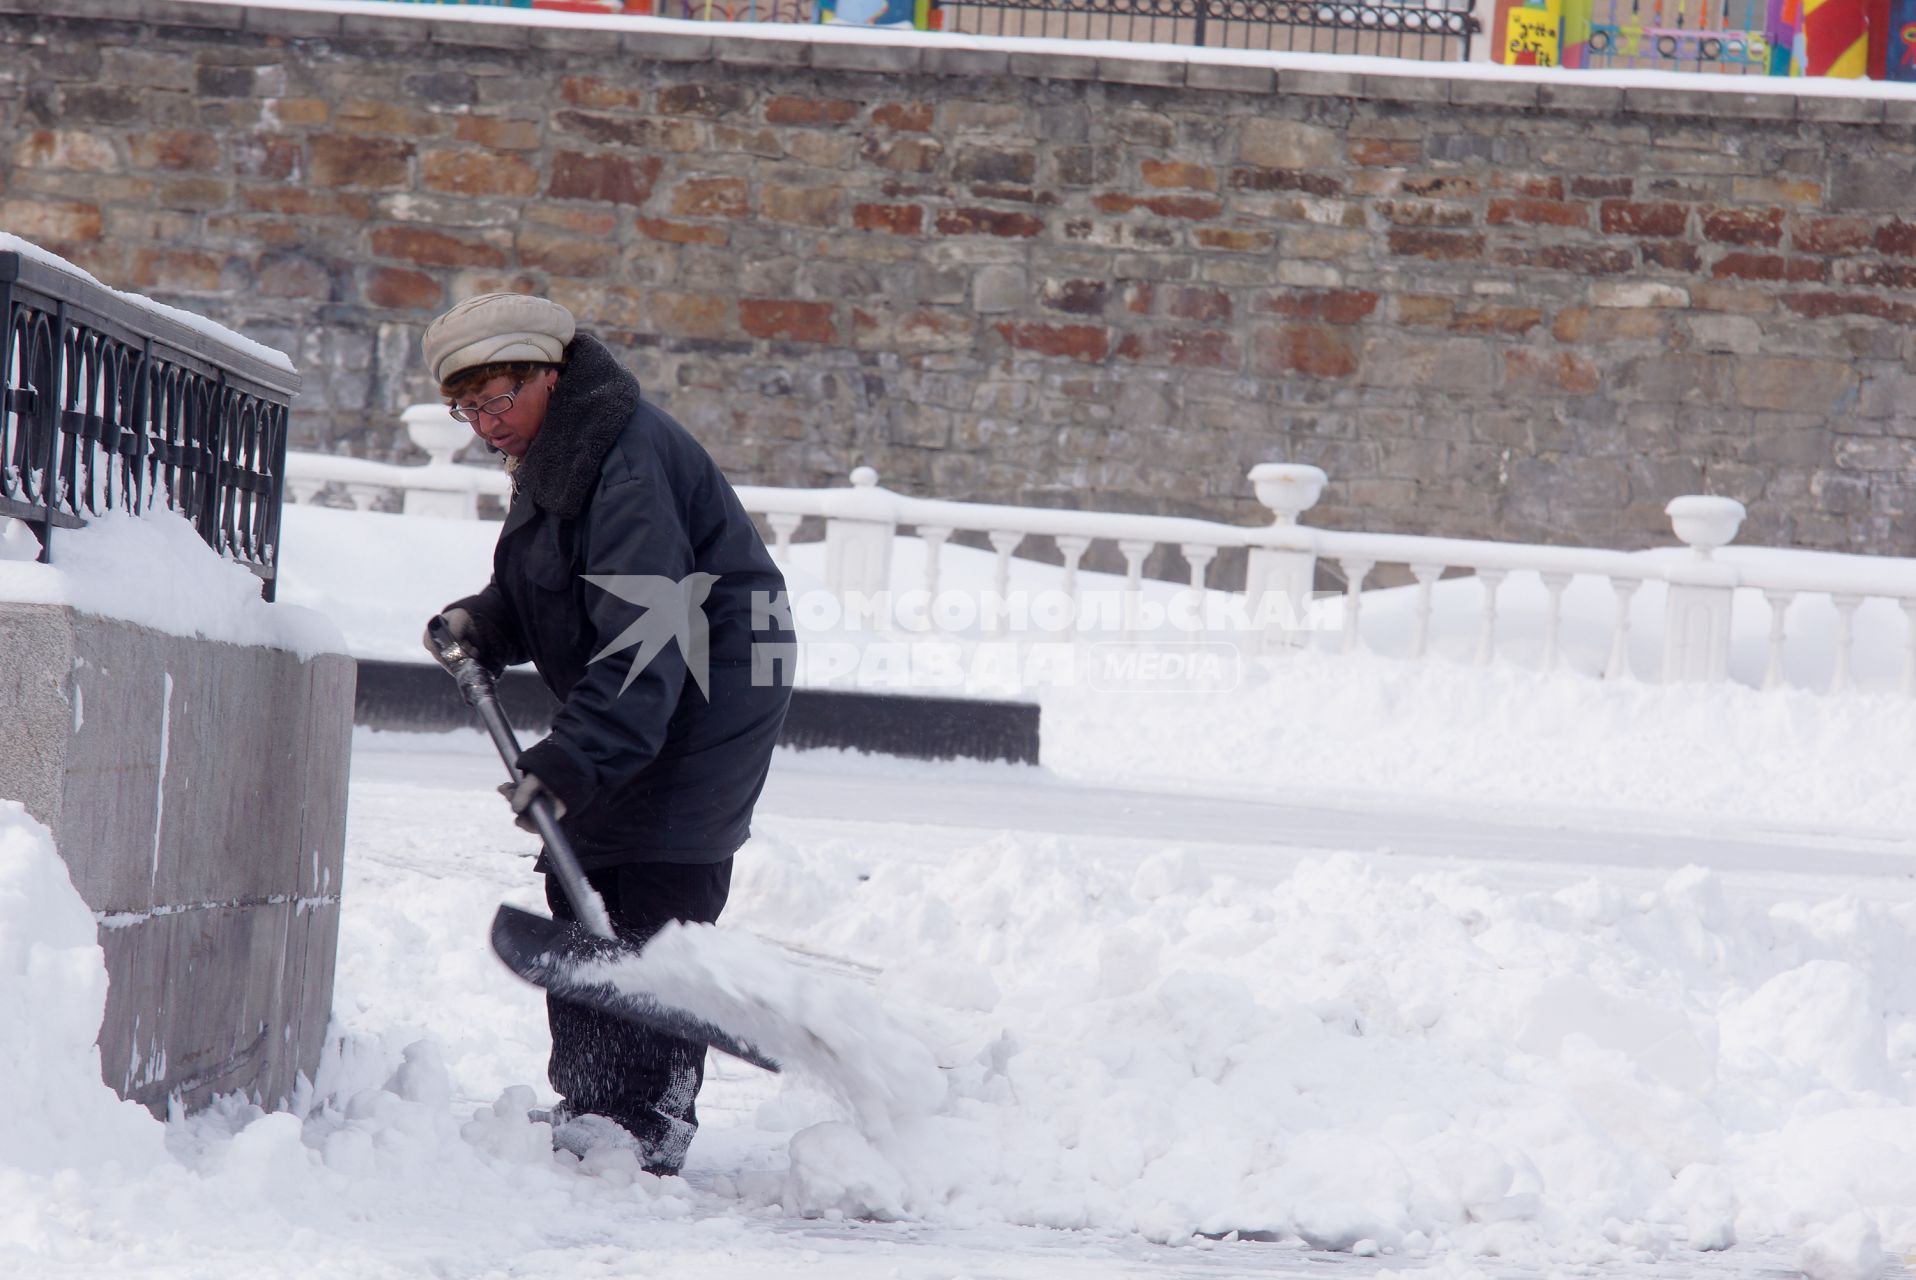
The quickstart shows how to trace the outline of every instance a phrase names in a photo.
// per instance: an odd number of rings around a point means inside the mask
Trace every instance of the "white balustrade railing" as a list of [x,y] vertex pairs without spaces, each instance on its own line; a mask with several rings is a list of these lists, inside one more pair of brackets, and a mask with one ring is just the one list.
[[[1766,689],[1784,683],[1789,611],[1802,599],[1821,599],[1834,609],[1832,655],[1822,687],[1837,693],[1853,686],[1858,614],[1868,601],[1888,601],[1900,614],[1901,688],[1916,695],[1916,559],[1810,554],[1729,547],[1745,514],[1732,499],[1701,495],[1675,497],[1666,508],[1682,549],[1630,552],[1310,528],[1300,522],[1329,480],[1317,467],[1264,463],[1248,473],[1259,500],[1274,513],[1272,523],[1252,528],[1192,518],[1021,507],[914,497],[884,489],[869,466],[855,469],[848,488],[806,490],[742,485],[736,493],[771,533],[774,557],[789,565],[797,533],[806,519],[823,522],[823,587],[841,601],[877,601],[910,590],[934,600],[947,587],[950,540],[962,533],[991,547],[990,591],[1002,599],[1011,593],[1014,573],[1052,572],[1068,619],[1078,615],[1090,549],[1104,543],[1122,560],[1123,632],[1135,631],[1152,553],[1170,549],[1184,564],[1177,581],[1149,585],[1201,598],[1208,619],[1222,603],[1240,640],[1268,653],[1310,646],[1344,652],[1382,647],[1365,636],[1366,600],[1387,604],[1408,635],[1395,649],[1413,660],[1433,655],[1440,617],[1438,592],[1447,592],[1442,620],[1455,621],[1461,576],[1476,580],[1471,633],[1452,654],[1482,665],[1502,656],[1500,598],[1523,583],[1524,613],[1539,665],[1550,670],[1568,661],[1566,597],[1584,600],[1576,617],[1579,643],[1588,639],[1593,612],[1607,636],[1582,665],[1608,678],[1649,675],[1667,682],[1725,680],[1730,674],[1737,593],[1769,609],[1761,675],[1744,677]],[[403,490],[407,513],[474,516],[479,494],[509,495],[505,473],[450,463],[451,454],[471,436],[439,406],[414,406],[406,415],[407,428],[435,460],[425,466],[403,467],[309,454],[288,455],[289,486],[303,502],[324,484],[342,485],[360,506],[381,491]],[[1651,583],[1662,593],[1660,663],[1633,651],[1633,604]],[[903,529],[911,529],[924,548],[918,581],[895,581],[893,559]],[[1245,553],[1245,588],[1227,594],[1207,580],[1221,553]],[[1031,539],[1050,539],[1057,560],[1020,560]],[[1315,593],[1320,565],[1343,581],[1341,593]],[[1392,566],[1405,587],[1367,588],[1374,575]],[[887,604],[851,613],[889,625]]]
[[429,454],[430,461],[422,466],[403,466],[341,456],[288,451],[285,481],[289,496],[299,503],[311,503],[327,487],[341,488],[356,508],[364,511],[388,493],[401,493],[404,514],[477,519],[479,496],[488,495],[504,499],[510,496],[510,479],[500,468],[454,464],[452,455],[474,439],[471,427],[453,418],[444,404],[416,404],[405,409],[400,417],[411,439]]
[[1746,512],[1736,500],[1700,494],[1674,498],[1666,511],[1688,556],[1317,529],[1297,523],[1328,481],[1318,468],[1264,463],[1249,474],[1260,499],[1274,512],[1272,524],[1250,528],[1185,518],[1025,508],[918,498],[883,490],[869,467],[854,471],[852,488],[811,491],[740,487],[746,508],[767,518],[776,535],[776,553],[788,557],[792,534],[806,516],[825,519],[826,586],[838,595],[874,595],[893,587],[889,555],[901,527],[914,527],[927,546],[923,589],[935,596],[940,586],[940,550],[955,531],[984,534],[997,554],[994,589],[1004,592],[1011,553],[1029,536],[1050,536],[1061,554],[1060,588],[1076,602],[1082,558],[1095,541],[1114,546],[1124,560],[1126,590],[1139,591],[1147,557],[1161,546],[1179,552],[1188,568],[1187,587],[1204,592],[1210,564],[1227,548],[1248,551],[1246,583],[1235,617],[1259,620],[1258,643],[1267,650],[1304,646],[1324,630],[1325,609],[1313,590],[1320,563],[1334,566],[1346,586],[1336,602],[1335,648],[1346,653],[1361,647],[1365,581],[1381,566],[1401,566],[1414,584],[1407,657],[1429,655],[1437,583],[1448,576],[1473,576],[1481,593],[1470,660],[1485,665],[1498,656],[1499,596],[1513,578],[1530,574],[1543,589],[1540,666],[1552,670],[1564,661],[1565,597],[1575,580],[1597,580],[1609,589],[1608,642],[1599,671],[1612,680],[1632,671],[1632,605],[1646,582],[1663,587],[1662,654],[1655,675],[1668,682],[1728,679],[1736,592],[1759,592],[1772,610],[1762,687],[1781,684],[1787,632],[1783,615],[1800,596],[1827,596],[1838,614],[1828,689],[1850,688],[1856,612],[1870,598],[1892,601],[1903,613],[1902,689],[1916,695],[1916,559],[1819,555],[1801,569],[1769,552],[1718,554],[1733,538]]

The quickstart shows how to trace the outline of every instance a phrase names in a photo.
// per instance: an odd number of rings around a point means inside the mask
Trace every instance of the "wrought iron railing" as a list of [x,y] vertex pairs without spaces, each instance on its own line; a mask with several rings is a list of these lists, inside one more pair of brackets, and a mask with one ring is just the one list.
[[[1376,55],[1431,60],[1468,60],[1471,38],[1481,30],[1468,0],[932,0],[926,5],[896,4],[892,7],[934,29],[961,34],[1157,42],[1241,49]],[[624,12],[696,20],[751,22],[807,22],[817,19],[817,0],[627,0]]]
[[1468,60],[1470,39],[1480,29],[1466,0],[1047,0],[941,0],[942,30],[967,34],[1052,37],[1159,42],[1242,49],[1390,56],[1429,60]]
[[32,256],[0,250],[0,516],[22,519],[39,535],[42,561],[51,560],[55,529],[82,526],[88,517],[116,509],[140,513],[162,505],[187,517],[210,546],[259,575],[266,599],[274,598],[289,402],[300,381],[295,373],[156,308],[149,308]]

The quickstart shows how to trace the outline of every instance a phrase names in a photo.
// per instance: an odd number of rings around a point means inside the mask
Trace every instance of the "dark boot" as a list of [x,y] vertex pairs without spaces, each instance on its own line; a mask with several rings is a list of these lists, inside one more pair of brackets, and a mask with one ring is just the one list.
[[[647,1171],[663,1176],[678,1173],[697,1126],[695,1099],[701,1086],[706,1047],[548,996],[547,1007],[553,1045],[548,1079],[564,1100],[560,1105],[575,1120],[555,1126],[555,1144],[570,1150],[572,1138],[589,1148],[616,1137],[602,1124],[589,1124],[562,1141],[561,1134],[588,1119],[606,1121],[627,1133]],[[671,920],[715,922],[728,896],[731,860],[713,864],[640,863],[593,871],[587,878],[602,895],[620,942],[636,951]],[[569,920],[573,917],[555,878],[548,876],[547,897],[556,919]]]

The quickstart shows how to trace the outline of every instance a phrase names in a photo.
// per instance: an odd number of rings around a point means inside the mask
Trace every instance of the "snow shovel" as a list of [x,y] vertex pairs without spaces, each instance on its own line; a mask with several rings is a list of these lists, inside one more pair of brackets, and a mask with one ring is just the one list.
[[[625,991],[609,983],[583,981],[575,976],[581,964],[614,957],[621,951],[602,900],[587,881],[569,841],[558,825],[550,797],[538,795],[527,811],[545,845],[545,853],[580,924],[566,924],[502,903],[492,923],[490,938],[494,952],[515,974],[558,997],[682,1039],[696,1041],[775,1073],[780,1065],[753,1045],[683,1010],[668,1006],[646,994]],[[427,627],[437,661],[455,678],[466,701],[475,709],[499,752],[513,784],[521,780],[519,744],[499,702],[492,674],[459,642],[438,616]]]

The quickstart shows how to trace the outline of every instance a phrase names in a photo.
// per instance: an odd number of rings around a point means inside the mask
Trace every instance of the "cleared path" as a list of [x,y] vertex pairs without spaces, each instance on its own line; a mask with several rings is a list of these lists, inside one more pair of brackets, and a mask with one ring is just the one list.
[[1249,880],[1277,874],[1300,853],[1336,850],[1423,864],[1460,860],[1506,868],[1521,878],[1545,872],[1663,874],[1693,863],[1774,891],[1826,896],[1867,886],[1878,896],[1916,897],[1916,837],[1835,829],[1746,826],[1627,813],[1551,811],[1543,805],[1521,812],[1472,811],[1372,795],[1323,796],[1211,794],[1104,786],[1063,780],[1042,769],[1007,766],[921,766],[794,752],[778,759],[757,812],[769,819],[895,824],[953,832],[1013,829],[1165,845],[1207,846],[1207,855]]

